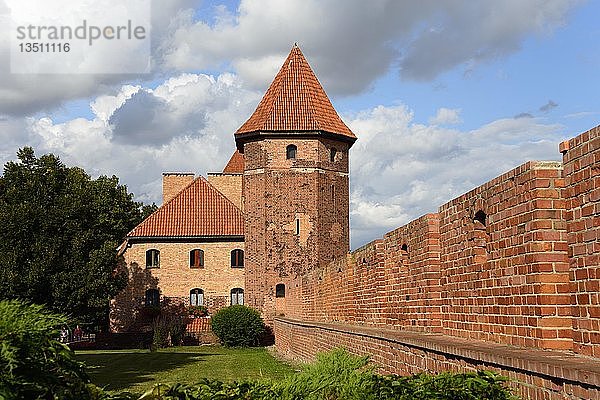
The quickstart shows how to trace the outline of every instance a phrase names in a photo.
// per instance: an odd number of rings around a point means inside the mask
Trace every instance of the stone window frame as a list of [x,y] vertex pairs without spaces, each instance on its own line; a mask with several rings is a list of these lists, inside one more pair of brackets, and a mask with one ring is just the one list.
[[157,288],[149,288],[145,291],[144,302],[145,307],[156,307],[160,306],[160,290]]
[[[193,269],[200,268],[204,268],[205,264],[204,254],[204,250],[203,250],[199,248],[195,248],[191,250],[190,249],[189,258],[189,267]],[[194,253],[198,253],[199,257],[197,259]],[[198,263],[195,262],[198,261]]]
[[231,305],[243,305],[244,303],[244,289],[242,288],[236,287],[238,288],[232,288],[230,291],[230,301]]
[[297,146],[293,144],[289,144],[286,148],[286,159],[290,160],[291,158],[292,160],[297,158]]
[[230,262],[231,268],[244,268],[244,250],[240,249],[232,249],[230,253]]
[[[190,306],[203,306],[204,304],[204,293],[203,289],[199,288],[195,287],[197,288],[192,288],[190,291],[190,296],[189,300]],[[193,297],[191,296],[195,296],[195,302],[193,301]]]
[[284,283],[280,283],[275,285],[275,297],[278,298],[285,298],[286,296],[286,288]]
[[150,248],[152,249],[147,249],[145,253],[146,261],[146,267],[147,269],[156,268],[160,268],[160,250],[155,248]]

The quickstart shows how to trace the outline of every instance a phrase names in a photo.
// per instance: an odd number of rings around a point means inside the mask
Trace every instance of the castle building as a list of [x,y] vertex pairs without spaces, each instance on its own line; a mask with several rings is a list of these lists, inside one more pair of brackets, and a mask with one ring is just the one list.
[[131,231],[119,249],[127,269],[130,284],[111,302],[111,330],[118,332],[134,331],[140,328],[139,317],[144,308],[158,306],[166,299],[176,299],[186,304],[206,306],[210,313],[230,304],[246,304],[260,311],[267,322],[284,312],[286,297],[295,291],[289,284],[290,280],[307,271],[326,264],[349,251],[349,206],[348,151],[357,138],[340,118],[298,46],[295,45],[252,115],[235,133],[236,149],[222,173],[209,173],[207,178],[195,177],[193,173],[163,173],[163,203],[158,210]]

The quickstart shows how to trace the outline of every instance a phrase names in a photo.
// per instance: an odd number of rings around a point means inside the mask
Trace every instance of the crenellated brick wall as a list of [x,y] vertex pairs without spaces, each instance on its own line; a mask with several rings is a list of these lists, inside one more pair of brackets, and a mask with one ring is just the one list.
[[439,210],[440,219],[441,273],[443,332],[449,335],[530,347],[568,349],[572,348],[570,310],[569,305],[568,266],[564,212],[562,166],[557,162],[528,162],[441,206]]
[[600,194],[600,126],[560,144],[560,150],[563,154],[564,172],[566,183],[565,197],[567,201],[566,221],[569,250],[573,332],[574,350],[583,354],[600,357]]
[[[408,373],[423,370],[494,368],[518,378],[518,392],[533,398],[600,398],[598,381],[585,381],[600,368],[600,361],[575,354],[598,356],[600,352],[600,274],[599,270],[600,192],[600,126],[560,145],[564,162],[528,162],[441,206],[436,214],[428,214],[324,266],[313,269],[291,279],[285,305],[275,322],[276,346],[280,352],[291,358],[310,359],[316,351],[343,345],[360,354],[372,353],[394,372]],[[456,354],[452,346],[428,351],[423,344],[433,336],[456,343],[461,341],[483,350],[480,354]],[[393,336],[411,332],[411,345],[400,351],[387,347]],[[564,351],[573,352],[569,369],[563,374],[553,362],[565,355]],[[507,350],[518,346],[508,359],[494,360],[494,352]],[[535,356],[544,372],[537,370],[529,354],[547,348]],[[379,332],[378,338],[372,338],[372,331]],[[399,365],[413,365],[408,371]],[[487,361],[477,360],[487,354]]]

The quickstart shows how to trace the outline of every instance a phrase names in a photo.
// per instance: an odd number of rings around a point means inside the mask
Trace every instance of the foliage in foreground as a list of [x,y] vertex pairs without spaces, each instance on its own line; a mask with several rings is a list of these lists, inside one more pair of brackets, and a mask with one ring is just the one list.
[[215,313],[211,320],[211,324],[212,330],[222,343],[227,346],[234,347],[247,347],[257,345],[261,336],[264,332],[264,322],[257,311],[249,307],[242,305],[232,305],[232,306],[224,308]]
[[[318,355],[316,363],[308,365],[299,373],[277,382],[259,381],[226,383],[214,380],[204,379],[193,385],[180,384],[168,385],[159,384],[138,399],[143,400],[243,400],[353,400],[434,400],[518,400],[505,385],[507,379],[493,372],[483,371],[462,374],[446,373],[435,375],[420,374],[408,377],[396,376],[383,376],[376,374],[368,363],[368,357],[356,357],[341,349],[336,349],[330,352]],[[123,393],[121,398],[114,394],[113,400],[132,400],[131,394]]]
[[23,304],[17,301],[0,301],[0,399],[10,400],[15,399],[87,399],[90,395],[88,386],[89,380],[82,363],[75,360],[73,352],[65,345],[56,340],[59,334],[58,327],[67,323],[65,317],[46,311],[42,306]]
[[14,300],[0,302],[0,400],[34,399],[79,400],[190,400],[228,399],[285,400],[360,400],[398,399],[403,400],[511,400],[516,399],[504,385],[507,379],[493,372],[482,371],[475,373],[460,374],[444,373],[437,375],[420,374],[410,377],[377,375],[368,363],[368,358],[353,356],[343,349],[336,349],[328,353],[319,354],[315,363],[305,366],[301,372],[276,382],[260,381],[224,383],[216,380],[204,379],[194,385],[180,384],[169,385],[159,384],[141,396],[126,392],[111,394],[90,383],[83,364],[75,360],[73,351],[56,339],[59,334],[58,328],[67,322],[66,318],[48,311],[43,306],[24,304]]
[[26,147],[18,151],[18,162],[5,163],[3,174],[0,178],[0,299],[19,299],[45,305],[53,311],[73,316],[80,322],[96,325],[106,325],[109,300],[126,285],[127,277],[124,273],[113,274],[116,266],[115,249],[127,233],[155,208],[133,201],[133,197],[115,176],[109,177],[103,176],[93,179],[81,168],[65,166],[58,157],[51,154],[36,157],[32,148]]

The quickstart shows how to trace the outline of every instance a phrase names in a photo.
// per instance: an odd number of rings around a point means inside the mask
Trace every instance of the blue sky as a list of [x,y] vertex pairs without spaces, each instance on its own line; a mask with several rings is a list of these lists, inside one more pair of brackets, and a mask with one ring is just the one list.
[[[233,132],[249,117],[295,41],[299,44],[343,119],[360,138],[351,152],[351,211],[352,247],[356,247],[427,212],[436,212],[437,206],[530,159],[559,159],[558,142],[599,125],[600,61],[600,2],[561,0],[445,1],[353,0],[247,0],[239,1],[155,0],[152,4],[152,72],[138,75],[16,75],[9,72],[6,51],[0,51],[0,156],[3,162],[14,158],[18,148],[30,144],[39,153],[51,152],[59,155],[67,164],[83,166],[91,175],[117,174],[141,202],[159,202],[161,171],[190,171],[201,174],[221,169],[233,150]],[[126,51],[104,54],[99,60],[112,60],[130,56]],[[0,18],[11,18],[4,10],[17,0],[0,0]],[[8,44],[0,40],[0,50]]]

